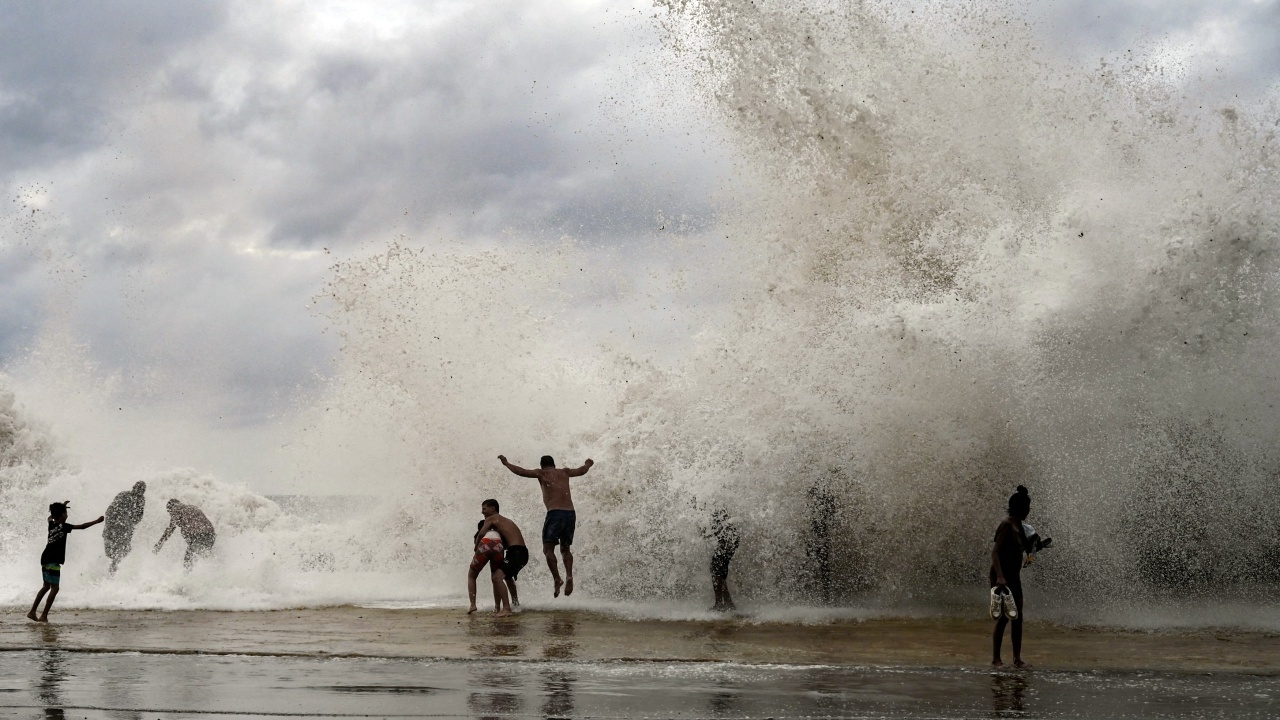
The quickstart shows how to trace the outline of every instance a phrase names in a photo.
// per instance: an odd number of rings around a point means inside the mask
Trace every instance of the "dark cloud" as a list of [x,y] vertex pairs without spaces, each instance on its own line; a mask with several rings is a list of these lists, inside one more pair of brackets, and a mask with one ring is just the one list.
[[121,2],[13,3],[0,14],[0,158],[0,173],[9,173],[35,164],[54,161],[107,140],[111,115],[120,108],[120,100],[172,53],[200,37],[217,31],[224,13],[224,2],[203,0],[178,3],[133,0]]
[[[429,2],[372,8],[359,4],[226,2],[17,3],[0,15],[0,186],[15,209],[0,212],[0,356],[9,362],[32,342],[48,317],[69,315],[101,371],[121,378],[122,391],[144,402],[200,397],[195,412],[246,425],[261,423],[310,392],[334,355],[335,344],[307,307],[335,259],[408,235],[412,243],[550,242],[568,234],[656,294],[669,291],[644,268],[662,265],[660,232],[707,230],[730,161],[712,111],[701,107],[661,50],[648,14],[629,6],[499,0],[461,5]],[[1239,81],[1269,86],[1280,69],[1278,3],[1229,0],[1219,4],[1076,0],[1033,5],[1043,37],[1062,53],[1087,61],[1143,41],[1210,39],[1201,67],[1219,65]],[[583,313],[607,319],[619,298],[593,295]]]

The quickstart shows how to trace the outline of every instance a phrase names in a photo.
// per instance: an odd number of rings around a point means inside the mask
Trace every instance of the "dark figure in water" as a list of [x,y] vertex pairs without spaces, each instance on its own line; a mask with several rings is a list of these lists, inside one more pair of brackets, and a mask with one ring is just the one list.
[[832,521],[836,511],[836,501],[827,482],[821,481],[808,489],[808,501],[812,538],[811,542],[807,544],[807,552],[815,573],[818,593],[823,603],[831,603],[833,599],[831,558],[832,546]]
[[712,514],[710,533],[717,543],[710,565],[715,599],[713,610],[724,611],[731,611],[736,609],[727,585],[729,566],[738,548],[740,537],[737,527],[724,509],[716,508]]
[[172,520],[153,550],[158,553],[176,527],[188,543],[184,559],[184,567],[189,570],[192,566],[195,557],[208,555],[212,550],[216,537],[213,525],[198,507],[182,503],[176,499],[171,499],[165,504]]
[[1023,565],[1023,553],[1027,543],[1023,528],[1023,522],[1029,514],[1030,500],[1027,489],[1020,485],[1009,500],[1008,515],[999,525],[995,534],[989,578],[991,587],[1007,588],[1014,600],[1018,616],[1011,621],[1003,614],[998,618],[993,634],[993,667],[1003,667],[1001,648],[1006,625],[1012,623],[1011,637],[1015,667],[1021,668],[1028,667],[1021,658],[1022,633],[1024,616],[1023,591],[1020,580],[1020,571]]
[[103,530],[103,538],[105,554],[110,560],[109,573],[115,573],[119,563],[131,550],[131,542],[135,528],[144,515],[146,483],[139,481],[131,489],[119,493],[107,508],[105,515],[105,524]]

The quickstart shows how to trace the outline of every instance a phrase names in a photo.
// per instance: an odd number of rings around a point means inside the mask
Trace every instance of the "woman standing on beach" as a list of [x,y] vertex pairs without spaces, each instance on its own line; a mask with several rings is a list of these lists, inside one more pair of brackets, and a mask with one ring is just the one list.
[[1008,507],[1008,516],[1000,523],[995,534],[989,578],[992,588],[1004,588],[1012,597],[1017,613],[1000,613],[993,634],[993,667],[1003,667],[1001,649],[1005,627],[1012,621],[1011,637],[1015,667],[1020,668],[1028,667],[1021,658],[1023,615],[1023,593],[1020,577],[1026,540],[1022,524],[1029,514],[1030,502],[1028,491],[1024,486],[1019,485],[1015,494],[1010,497]]

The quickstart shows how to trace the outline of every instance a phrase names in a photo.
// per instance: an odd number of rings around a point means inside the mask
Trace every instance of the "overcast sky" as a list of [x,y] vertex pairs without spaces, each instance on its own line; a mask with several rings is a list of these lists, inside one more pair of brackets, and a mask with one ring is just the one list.
[[[61,368],[113,383],[105,396],[123,412],[177,414],[194,428],[235,439],[266,434],[330,373],[337,344],[310,307],[336,259],[368,256],[402,235],[412,244],[446,248],[477,243],[550,243],[568,235],[617,259],[620,248],[651,248],[668,218],[680,218],[693,233],[711,224],[717,198],[732,181],[733,156],[714,120],[664,51],[652,4],[564,0],[249,2],[233,0],[8,2],[0,19],[0,369],[33,398]],[[1036,2],[1037,31],[1063,60],[1086,64],[1137,46],[1234,90],[1263,94],[1280,74],[1280,2],[1250,0],[1071,0]],[[251,469],[205,455],[178,453],[161,459],[244,475]],[[30,408],[61,422],[57,408]]]

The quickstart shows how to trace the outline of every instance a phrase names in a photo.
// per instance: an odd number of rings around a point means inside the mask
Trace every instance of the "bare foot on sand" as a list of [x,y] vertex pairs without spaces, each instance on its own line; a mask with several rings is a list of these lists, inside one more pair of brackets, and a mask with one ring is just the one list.
[[1031,669],[1032,667],[1030,664],[1026,663],[1020,659],[1015,659],[1014,663],[1014,667],[1018,669]]
[[558,577],[554,581],[554,590],[553,597],[559,597],[563,583]]
[[573,583],[573,578],[570,576],[565,579],[565,595],[568,596],[572,594],[574,586]]
[[505,609],[496,612],[494,616],[499,618],[503,617],[507,617],[512,615],[512,611]]
[[1004,664],[1001,660],[997,659],[992,662],[992,667],[996,669],[1004,669]]
[[37,621],[40,622],[44,623],[48,623],[47,615],[41,615],[38,619]]
[[477,612],[478,608],[476,606],[472,606],[468,609],[467,614],[472,614],[476,612]]
[[28,618],[33,621],[38,621],[38,619],[36,615],[35,610],[31,610],[27,615]]

